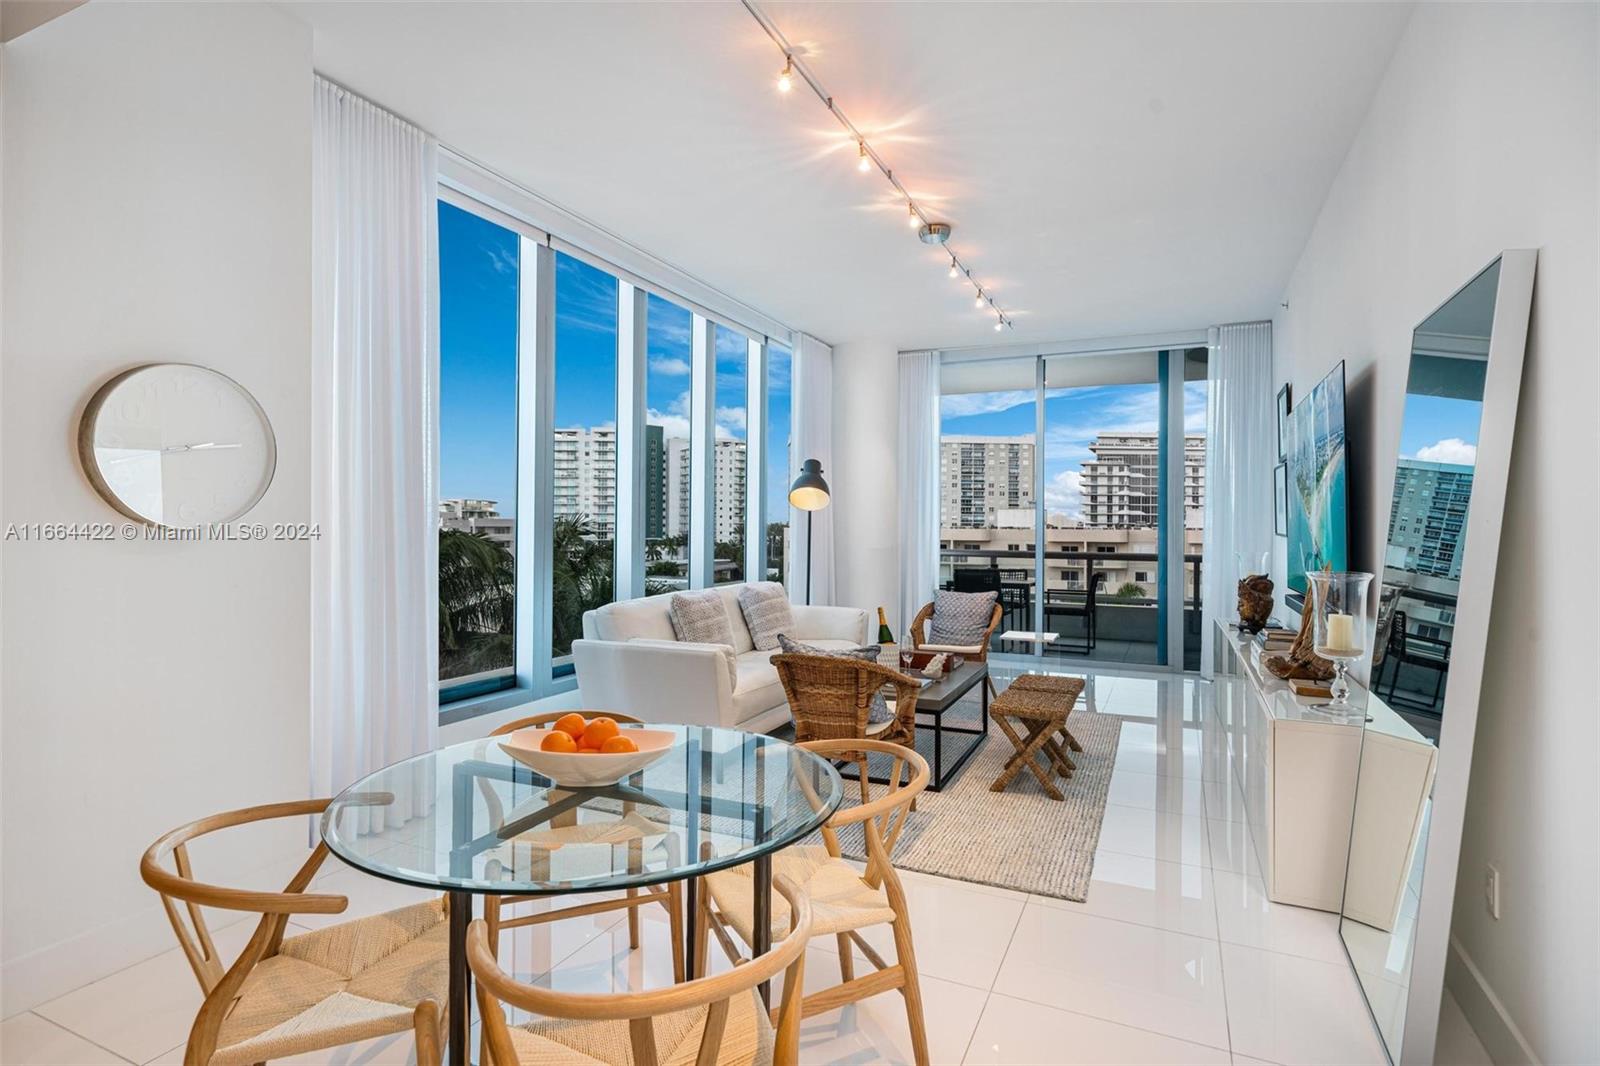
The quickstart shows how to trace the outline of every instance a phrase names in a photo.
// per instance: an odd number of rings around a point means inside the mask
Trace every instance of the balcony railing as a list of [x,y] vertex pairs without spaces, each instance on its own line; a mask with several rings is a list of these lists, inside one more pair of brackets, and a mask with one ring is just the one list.
[[[1153,665],[1159,661],[1158,553],[1047,550],[1044,555],[1043,613],[1045,630],[1059,634],[1047,651],[1074,657]],[[1000,629],[1035,630],[1035,604],[1039,598],[1033,550],[947,549],[941,551],[941,587],[967,591],[995,589],[1005,610]],[[1183,648],[1169,650],[1169,662],[1181,655],[1185,669],[1198,669],[1201,622],[1201,555],[1185,554],[1182,598],[1184,621]],[[1030,651],[1032,646],[1001,646],[998,651]],[[1088,592],[1100,573],[1105,575],[1092,598]],[[1061,578],[1063,570],[1077,575],[1078,581]]]

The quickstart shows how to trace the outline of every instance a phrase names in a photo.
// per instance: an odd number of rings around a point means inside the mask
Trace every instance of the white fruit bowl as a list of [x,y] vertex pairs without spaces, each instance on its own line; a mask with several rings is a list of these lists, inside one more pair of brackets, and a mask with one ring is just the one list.
[[658,760],[672,748],[678,738],[672,731],[625,728],[621,731],[638,745],[638,752],[618,753],[557,752],[540,750],[543,739],[554,730],[547,728],[530,728],[512,732],[499,745],[509,756],[562,786],[571,787],[597,787],[615,784]]

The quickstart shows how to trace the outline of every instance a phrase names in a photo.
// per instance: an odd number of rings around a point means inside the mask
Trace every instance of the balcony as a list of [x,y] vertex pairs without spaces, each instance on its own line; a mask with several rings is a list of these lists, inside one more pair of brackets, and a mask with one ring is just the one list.
[[[1061,636],[1045,653],[1059,657],[1154,666],[1159,664],[1157,635],[1159,619],[1156,576],[1159,558],[1155,553],[1117,552],[1045,551],[1044,628]],[[1037,594],[1034,552],[1027,551],[942,549],[941,554],[941,588],[963,591],[998,590],[1005,611],[999,630],[1033,630]],[[1201,555],[1185,554],[1183,590],[1184,636],[1182,649],[1173,649],[1172,662],[1181,654],[1183,669],[1198,670],[1200,661],[1200,605]],[[996,643],[998,652],[1031,653],[1031,644]],[[1098,577],[1099,583],[1091,602],[1089,590]],[[1149,580],[1135,581],[1136,574],[1149,574]],[[1135,594],[1129,585],[1138,585],[1144,594]]]

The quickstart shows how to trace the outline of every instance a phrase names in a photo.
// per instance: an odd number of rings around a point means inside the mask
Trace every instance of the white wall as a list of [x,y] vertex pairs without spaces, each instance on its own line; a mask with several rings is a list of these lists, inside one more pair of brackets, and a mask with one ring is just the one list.
[[[274,423],[279,451],[276,478],[252,520],[305,521],[309,504],[310,160],[311,39],[307,28],[263,6],[89,4],[4,46],[3,303],[7,314],[0,358],[4,523],[121,521],[89,488],[75,462],[76,416],[93,390],[118,369],[149,360],[194,361],[232,375],[255,394]],[[304,544],[115,542],[4,543],[0,550],[3,630],[3,924],[0,930],[4,1014],[9,1014],[174,944],[154,897],[136,875],[141,851],[164,830],[211,811],[307,794],[309,552]],[[305,846],[305,825],[298,823],[209,854],[242,879],[252,867],[277,864]]]
[[[1455,990],[1485,1044],[1502,1061],[1534,1055],[1548,1063],[1600,1061],[1597,895],[1600,884],[1600,791],[1593,673],[1597,584],[1593,539],[1597,526],[1597,212],[1596,9],[1595,5],[1419,5],[1287,288],[1288,308],[1275,318],[1276,366],[1300,395],[1342,357],[1349,381],[1355,565],[1373,571],[1379,562],[1400,428],[1411,330],[1426,314],[1506,247],[1537,247],[1540,257],[1489,646],[1452,932],[1504,1009],[1498,1012],[1483,988]],[[1491,861],[1502,873],[1502,918],[1493,922],[1481,902],[1481,877]]]
[[870,610],[882,605],[889,611],[891,626],[898,635],[910,620],[896,618],[899,593],[898,497],[896,461],[898,450],[898,351],[894,342],[864,341],[836,345],[833,350],[833,452],[835,469],[828,473],[834,508],[835,602]]

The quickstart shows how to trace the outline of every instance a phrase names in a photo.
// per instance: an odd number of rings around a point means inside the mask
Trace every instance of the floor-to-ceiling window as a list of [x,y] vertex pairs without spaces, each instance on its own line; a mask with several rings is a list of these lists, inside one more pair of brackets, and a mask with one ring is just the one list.
[[783,573],[786,557],[788,461],[792,398],[789,350],[735,316],[723,321],[705,307],[721,295],[701,288],[697,302],[679,299],[512,216],[453,189],[440,201],[440,699],[453,719],[569,688],[575,683],[570,655],[585,613],[619,598]]
[[440,276],[439,673],[442,699],[478,695],[513,685],[516,593],[515,531],[517,516],[517,411],[519,240],[517,233],[457,207],[442,202],[438,207]]
[[715,327],[714,452],[712,463],[713,508],[713,584],[744,581],[745,541],[747,528],[748,426],[748,405],[750,350],[749,339],[742,333],[720,325]]
[[658,594],[687,588],[691,477],[692,339],[693,316],[689,310],[653,293],[647,300],[646,424],[645,457],[646,479],[646,594]]
[[769,344],[767,361],[767,384],[766,445],[764,451],[766,507],[766,579],[785,582],[790,555],[788,490],[791,482],[792,400],[792,354],[789,348],[778,344]]
[[999,649],[1144,665],[1198,665],[1198,578],[1204,507],[1204,349],[1176,349],[985,360],[947,360],[941,369],[941,583],[959,590],[997,589],[1006,608],[1005,629],[1042,630],[1056,635],[1045,650],[1023,643]]
[[614,600],[617,521],[617,426],[618,278],[579,259],[557,252],[555,256],[555,304],[552,443],[551,634],[553,667],[559,675],[570,671],[571,642],[582,634],[582,613]]

